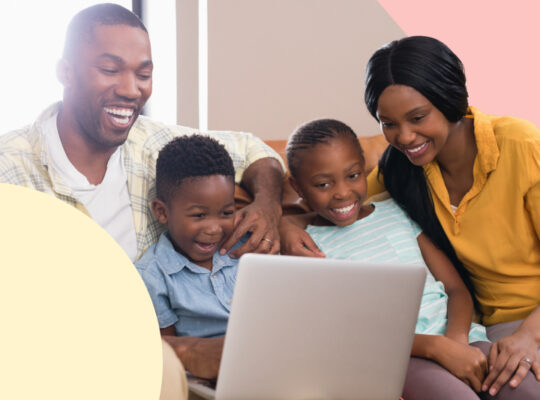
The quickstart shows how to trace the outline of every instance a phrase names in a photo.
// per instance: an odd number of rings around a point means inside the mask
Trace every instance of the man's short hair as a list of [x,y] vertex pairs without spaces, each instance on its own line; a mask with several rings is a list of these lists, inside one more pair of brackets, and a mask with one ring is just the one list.
[[234,177],[235,173],[233,163],[231,158],[224,146],[214,139],[207,136],[199,135],[194,135],[190,136],[184,136],[176,138],[163,147],[159,154],[156,165],[156,183],[157,197],[168,204],[184,179],[209,176],[214,175],[219,175],[230,177],[231,184],[234,184]]
[[146,32],[148,32],[141,20],[131,11],[117,4],[107,3],[92,6],[82,10],[73,17],[68,26],[63,53],[63,58],[69,59],[73,57],[81,46],[82,42],[90,42],[92,38],[94,28],[99,25],[109,26],[120,25],[124,25],[139,28]]

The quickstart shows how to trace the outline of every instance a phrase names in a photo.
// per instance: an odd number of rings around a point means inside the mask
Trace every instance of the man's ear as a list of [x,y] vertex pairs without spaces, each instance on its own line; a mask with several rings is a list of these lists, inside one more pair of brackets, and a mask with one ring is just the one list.
[[58,61],[56,70],[57,78],[64,87],[65,88],[70,87],[73,81],[73,66],[71,62],[63,58]]
[[304,198],[304,197],[295,178],[289,175],[288,180],[291,186],[300,197]]
[[168,220],[168,208],[165,202],[157,198],[156,198],[152,200],[151,205],[152,210],[155,217],[161,224],[166,224]]

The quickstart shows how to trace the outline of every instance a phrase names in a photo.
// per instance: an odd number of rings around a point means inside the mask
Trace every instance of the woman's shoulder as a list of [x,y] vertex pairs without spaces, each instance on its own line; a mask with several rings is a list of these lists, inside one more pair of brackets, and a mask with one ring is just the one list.
[[515,117],[510,117],[507,116],[495,118],[493,127],[495,136],[497,140],[500,144],[507,142],[530,144],[536,143],[536,145],[540,144],[540,131],[536,126],[536,125],[529,121]]
[[368,175],[366,179],[367,183],[367,194],[366,196],[368,199],[375,196],[378,196],[386,192],[386,187],[385,189],[382,173],[379,173],[379,169],[377,165]]
[[[484,124],[488,123],[493,131],[493,133],[498,141],[503,141],[507,140],[516,141],[540,141],[540,129],[532,122],[518,117],[510,116],[500,116],[484,114],[473,107],[471,107],[474,118]],[[475,124],[475,128],[477,128],[477,124]]]
[[[501,157],[507,160],[511,160],[511,164],[519,168],[524,168],[529,169],[534,165],[538,165],[536,160],[540,160],[540,130],[531,122],[519,118],[511,117],[499,117],[494,125],[494,132],[495,138]],[[538,171],[538,167],[533,169]]]

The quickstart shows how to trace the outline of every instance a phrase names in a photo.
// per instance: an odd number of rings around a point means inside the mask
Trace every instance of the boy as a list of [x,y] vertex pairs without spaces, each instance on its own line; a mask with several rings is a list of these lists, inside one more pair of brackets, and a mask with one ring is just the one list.
[[[136,264],[151,296],[158,319],[161,335],[201,337],[217,337],[225,334],[236,276],[238,260],[219,254],[219,250],[234,228],[235,205],[234,200],[234,170],[232,160],[223,146],[210,137],[194,135],[174,139],[160,151],[156,166],[156,180],[157,198],[152,201],[152,209],[157,221],[167,226],[167,231],[162,234],[157,243],[150,247]],[[242,239],[234,248],[242,244]]]

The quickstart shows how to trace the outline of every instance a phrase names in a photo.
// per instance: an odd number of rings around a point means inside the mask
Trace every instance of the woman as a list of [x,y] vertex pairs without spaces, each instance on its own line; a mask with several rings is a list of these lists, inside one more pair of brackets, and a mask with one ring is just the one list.
[[[516,118],[487,116],[469,105],[462,63],[448,47],[436,39],[425,37],[409,37],[390,43],[374,53],[367,66],[365,100],[369,111],[377,119],[386,138],[390,144],[380,160],[378,171],[373,171],[368,180],[369,194],[375,194],[386,189],[394,199],[452,261],[474,294],[483,322],[488,327],[488,337],[494,342],[488,357],[490,368],[481,389],[495,395],[507,382],[510,387],[517,387],[531,370],[537,380],[526,379],[540,394],[540,355],[540,132],[533,124]],[[284,250],[297,248],[301,240],[311,249],[312,244],[298,233],[285,232],[291,225],[286,223],[284,230]]]

